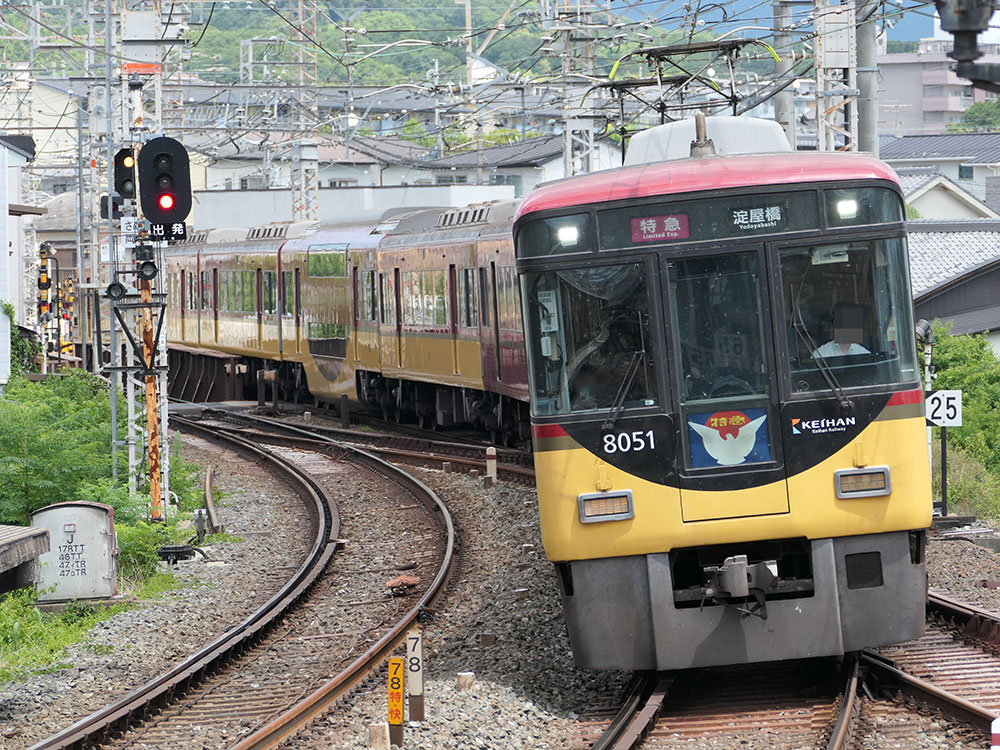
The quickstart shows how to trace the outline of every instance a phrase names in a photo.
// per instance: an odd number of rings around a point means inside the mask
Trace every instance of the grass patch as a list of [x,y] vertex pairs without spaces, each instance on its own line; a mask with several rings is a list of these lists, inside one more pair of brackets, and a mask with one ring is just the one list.
[[[983,462],[964,449],[948,442],[948,509],[950,514],[971,514],[992,525],[1000,524],[1000,477],[988,469]],[[940,440],[938,436],[932,444],[933,452],[933,495],[935,500],[941,497],[941,482]]]
[[219,533],[207,535],[205,539],[204,545],[210,545],[222,543],[230,543],[243,542],[242,537],[233,535],[226,532],[219,532]]
[[0,683],[22,678],[32,673],[54,671],[70,666],[64,660],[66,649],[80,640],[96,624],[125,609],[124,605],[102,608],[75,602],[59,613],[44,613],[35,608],[37,593],[29,588],[0,596]]
[[184,588],[186,584],[174,577],[173,573],[168,570],[164,570],[146,578],[134,595],[139,599],[145,600],[160,598],[163,594],[180,588]]

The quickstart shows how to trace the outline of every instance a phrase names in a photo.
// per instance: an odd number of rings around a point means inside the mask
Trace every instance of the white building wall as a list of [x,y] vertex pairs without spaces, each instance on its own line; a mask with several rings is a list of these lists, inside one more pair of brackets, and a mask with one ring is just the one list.
[[[433,206],[456,207],[493,200],[509,200],[514,198],[514,187],[503,185],[491,186],[485,185],[417,186],[402,186],[320,189],[320,223],[334,223],[355,220],[363,221],[377,219],[388,209],[403,207],[422,207]],[[233,190],[229,191],[204,191],[195,194],[195,210],[191,219],[196,229],[228,227],[251,227],[292,219],[290,190]]]

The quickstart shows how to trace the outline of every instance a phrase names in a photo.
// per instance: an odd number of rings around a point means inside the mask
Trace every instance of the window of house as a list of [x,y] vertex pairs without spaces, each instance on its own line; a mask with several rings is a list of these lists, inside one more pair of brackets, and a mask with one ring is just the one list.
[[974,177],[974,167],[970,165],[960,165],[958,175],[959,179],[968,180],[972,180]]

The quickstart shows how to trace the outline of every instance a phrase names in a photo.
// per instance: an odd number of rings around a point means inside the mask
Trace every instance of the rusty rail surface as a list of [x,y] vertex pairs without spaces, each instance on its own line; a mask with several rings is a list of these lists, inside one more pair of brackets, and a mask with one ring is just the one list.
[[441,565],[428,589],[408,612],[383,637],[339,674],[287,711],[253,734],[234,745],[232,750],[245,750],[277,747],[302,728],[327,711],[334,703],[375,669],[404,641],[407,634],[423,611],[431,609],[443,594],[453,568],[455,535],[452,519],[445,505],[431,489],[414,477],[371,453],[313,433],[308,430],[263,418],[241,415],[241,419],[273,426],[293,433],[296,437],[286,442],[297,443],[315,451],[318,445],[330,454],[349,454],[396,483],[414,499],[428,504],[439,517],[446,532],[446,546]]
[[851,655],[845,663],[846,681],[843,692],[843,696],[837,719],[834,725],[830,741],[827,746],[827,750],[845,750],[852,746],[857,726],[857,720],[860,709],[860,702],[858,698],[858,689],[860,681],[860,669],[859,662],[855,655]]
[[657,672],[642,672],[636,679],[622,707],[607,729],[592,746],[590,750],[632,750],[637,747],[653,727],[667,697],[672,680],[660,677]]
[[336,540],[340,534],[340,518],[334,501],[308,474],[267,451],[235,436],[221,434],[215,430],[180,417],[174,417],[171,422],[179,428],[228,445],[232,449],[267,464],[308,502],[317,519],[317,530],[312,547],[304,562],[283,587],[263,605],[238,625],[169,670],[114,702],[56,734],[32,746],[31,750],[78,748],[95,743],[107,733],[127,727],[148,710],[166,702],[175,694],[183,691],[195,683],[210,670],[253,642],[308,590],[321,573],[336,550]]
[[874,679],[879,687],[886,686],[895,687],[915,699],[920,703],[940,710],[954,720],[970,724],[985,734],[989,735],[992,722],[997,716],[993,713],[952,693],[941,689],[929,682],[909,674],[897,668],[891,660],[876,653],[866,650],[861,655],[862,665],[867,672],[866,683]]
[[[473,446],[457,442],[437,441],[401,436],[371,434],[355,430],[346,431],[337,428],[325,427],[301,426],[262,416],[222,411],[210,411],[211,415],[226,420],[258,426],[263,429],[282,430],[302,438],[343,446],[358,442],[366,442],[364,450],[383,456],[423,464],[428,462],[438,464],[448,463],[465,466],[486,473],[485,446]],[[497,478],[533,486],[535,479],[534,469],[522,464],[532,461],[531,455],[498,448]],[[502,458],[516,459],[520,463],[499,463]],[[276,442],[276,437],[268,437],[268,442]],[[330,435],[338,435],[341,439],[334,439]]]

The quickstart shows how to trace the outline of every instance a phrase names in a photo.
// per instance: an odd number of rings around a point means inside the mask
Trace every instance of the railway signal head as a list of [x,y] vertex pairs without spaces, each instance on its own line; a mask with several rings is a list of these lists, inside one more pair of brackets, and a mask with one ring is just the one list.
[[114,179],[115,191],[124,199],[135,199],[136,195],[135,172],[135,159],[133,149],[129,148],[122,148],[116,154],[114,160]]
[[164,224],[184,222],[191,208],[190,169],[188,155],[182,144],[172,138],[160,137],[147,142],[138,155],[138,171],[141,205],[144,216],[151,222]]

